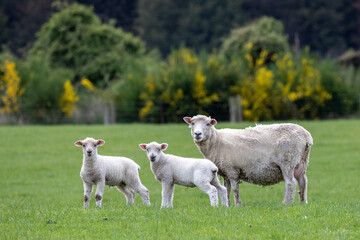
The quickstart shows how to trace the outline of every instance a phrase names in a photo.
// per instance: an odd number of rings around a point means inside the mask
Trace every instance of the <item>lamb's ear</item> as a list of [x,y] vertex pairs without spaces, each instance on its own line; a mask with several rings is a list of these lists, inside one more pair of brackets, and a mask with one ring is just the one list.
[[142,150],[146,150],[147,146],[146,144],[139,144],[139,146]]
[[101,146],[105,144],[105,141],[101,139],[100,139],[98,140],[97,141],[97,146]]
[[212,124],[210,125],[214,125],[213,126],[217,124],[217,123],[216,119],[212,118],[210,122]]
[[76,144],[74,145],[79,147],[83,145],[82,141],[80,140],[78,141],[77,141],[73,144]]
[[163,151],[167,149],[168,145],[167,143],[162,143],[161,146],[161,150]]
[[191,124],[192,118],[190,117],[184,117],[183,119],[187,124]]

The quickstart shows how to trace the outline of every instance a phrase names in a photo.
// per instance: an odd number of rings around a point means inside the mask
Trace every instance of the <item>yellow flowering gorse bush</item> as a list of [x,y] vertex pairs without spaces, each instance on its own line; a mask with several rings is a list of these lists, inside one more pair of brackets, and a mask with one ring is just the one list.
[[194,84],[193,89],[193,95],[192,93],[193,99],[195,99],[200,104],[205,104],[203,105],[210,104],[215,101],[218,101],[219,99],[218,95],[215,93],[209,96],[208,97],[207,90],[205,87],[206,76],[204,76],[200,68],[199,67],[195,74]]
[[145,102],[144,106],[139,112],[139,118],[144,119],[153,112],[158,111],[161,105],[163,113],[170,118],[176,120],[177,116],[185,114],[190,109],[194,112],[203,112],[203,107],[219,100],[217,93],[209,94],[206,88],[206,77],[202,70],[202,65],[197,57],[190,50],[183,48],[170,55],[168,64],[164,64],[162,68],[162,73],[156,77],[150,73],[146,78],[144,86],[144,89],[139,98]]
[[66,80],[66,81],[64,84],[64,92],[60,100],[60,107],[62,111],[63,112],[64,112],[66,116],[71,116],[75,108],[75,104],[79,99],[79,97],[77,96],[71,83],[70,80]]
[[24,88],[20,88],[21,80],[16,71],[16,63],[5,60],[4,67],[0,68],[4,72],[3,76],[0,76],[0,91],[3,92],[1,98],[1,102],[3,106],[0,108],[0,112],[4,114],[9,114],[18,112],[20,108],[18,99],[24,93]]
[[[291,114],[293,118],[305,118],[306,113],[312,118],[316,118],[317,112],[317,108],[324,106],[325,102],[331,99],[331,95],[321,86],[321,76],[319,71],[313,66],[314,64],[313,60],[303,57],[300,64],[295,65],[292,60],[290,54],[286,54],[281,58],[276,61],[277,71],[277,75],[280,80],[277,85],[279,95],[278,99],[281,99],[282,104],[277,101],[274,105],[275,114],[280,114],[282,110],[286,108],[286,106],[291,106],[292,110]],[[305,102],[297,107],[296,102],[301,100]]]
[[[331,95],[325,91],[321,84],[321,79],[320,72],[314,68],[312,60],[303,57],[300,64],[295,64],[292,59],[292,56],[288,53],[279,58],[276,54],[271,54],[271,60],[275,62],[275,66],[265,65],[265,59],[269,56],[269,52],[265,50],[261,51],[258,59],[253,59],[250,53],[252,45],[248,44],[246,48],[247,51],[244,56],[248,66],[248,70],[240,81],[236,85],[231,87],[231,92],[242,96],[243,115],[246,120],[255,121],[286,117],[301,118],[309,117],[316,118],[318,107],[324,106],[325,102],[331,98]],[[297,103],[301,100],[301,104]]]
[[83,78],[80,83],[81,83],[81,85],[85,87],[88,91],[93,91],[95,88],[91,81],[89,79],[85,78]]

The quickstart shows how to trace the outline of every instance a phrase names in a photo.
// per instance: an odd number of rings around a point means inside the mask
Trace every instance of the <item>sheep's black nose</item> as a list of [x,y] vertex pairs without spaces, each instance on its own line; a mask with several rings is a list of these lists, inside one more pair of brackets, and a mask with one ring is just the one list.
[[201,134],[201,132],[195,132],[195,134],[194,132],[195,136],[200,136]]
[[155,156],[151,156],[150,159],[152,162],[155,161]]

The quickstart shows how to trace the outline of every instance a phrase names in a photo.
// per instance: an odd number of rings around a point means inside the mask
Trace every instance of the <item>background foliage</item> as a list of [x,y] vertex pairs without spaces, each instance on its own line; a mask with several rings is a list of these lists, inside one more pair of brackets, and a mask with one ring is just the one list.
[[[205,48],[209,51],[220,46],[223,38],[229,34],[231,30],[243,26],[264,15],[272,17],[283,22],[286,35],[289,35],[289,42],[293,45],[295,33],[298,33],[301,44],[310,46],[311,50],[325,55],[337,56],[349,48],[359,49],[360,45],[360,32],[359,28],[360,18],[360,0],[305,0],[301,1],[293,0],[282,1],[276,0],[262,0],[258,1],[246,0],[233,1],[229,0],[205,0],[192,1],[170,0],[131,0],[115,1],[89,0],[78,0],[77,2],[87,5],[93,5],[96,13],[102,20],[107,22],[111,18],[116,19],[116,26],[140,36],[146,43],[149,49],[159,48],[164,56],[168,55],[172,48],[178,48],[182,43],[187,47],[196,49]],[[51,7],[55,0],[24,0],[20,1],[2,0],[0,4],[0,25],[6,26],[0,29],[0,45],[5,44],[18,54],[23,55],[35,39],[35,33],[39,30],[41,25],[48,21],[55,9]]]
[[102,24],[100,19],[94,14],[92,8],[75,3],[70,6],[65,5],[61,11],[52,15],[49,21],[43,25],[32,48],[30,50],[30,56],[36,56],[44,59],[49,62],[52,67],[61,67],[71,69],[75,75],[75,79],[79,79],[83,77],[87,77],[97,85],[104,87],[105,83],[117,77],[121,73],[124,60],[128,55],[136,56],[142,54],[144,50],[144,46],[141,40],[129,33],[125,33],[122,29],[114,27],[114,21],[107,24]]
[[271,56],[276,53],[277,54],[281,54],[285,52],[289,49],[287,38],[284,34],[283,29],[283,24],[279,21],[269,17],[263,17],[248,25],[232,30],[230,35],[222,44],[220,53],[225,55],[227,57],[238,56],[243,54],[248,46],[251,45],[251,49],[248,49],[249,54],[254,58],[259,58],[261,51],[265,50],[268,51],[268,55],[264,56],[266,61],[270,60]]
[[[1,96],[0,108],[9,110],[2,113],[1,122],[38,123],[106,123],[139,121],[146,122],[178,122],[184,115],[209,114],[222,120],[229,120],[229,96],[242,95],[243,116],[246,120],[257,121],[275,119],[314,119],[353,116],[358,110],[358,100],[360,81],[358,71],[355,67],[343,68],[333,59],[320,57],[307,47],[300,49],[298,44],[294,51],[290,46],[289,37],[284,31],[288,23],[269,17],[263,17],[245,24],[246,16],[233,18],[234,27],[237,21],[245,23],[235,28],[228,37],[225,28],[218,28],[216,23],[230,21],[233,9],[251,7],[247,1],[232,3],[225,1],[196,2],[158,1],[139,1],[137,21],[124,20],[130,24],[149,25],[144,31],[139,31],[140,38],[118,27],[112,19],[104,22],[95,13],[96,8],[85,6],[78,3],[68,3],[56,1],[55,5],[57,10],[41,28],[35,41],[22,57],[14,55],[5,47],[0,56],[3,65],[10,64],[18,75],[16,88],[10,87],[5,70],[0,72]],[[203,35],[207,42],[196,32],[210,30],[206,24],[213,22],[213,33]],[[134,12],[134,6],[125,2],[118,4]],[[9,108],[9,91],[16,106]],[[178,32],[177,37],[161,36]],[[194,31],[187,32],[186,26],[191,25]],[[129,30],[142,29],[126,25]],[[169,22],[166,18],[173,18],[177,21]],[[174,31],[161,31],[163,27]],[[190,39],[181,44],[180,39]],[[219,50],[209,48],[218,45]],[[152,26],[160,27],[155,31]],[[212,35],[221,35],[221,39]],[[145,43],[149,46],[146,52]]]

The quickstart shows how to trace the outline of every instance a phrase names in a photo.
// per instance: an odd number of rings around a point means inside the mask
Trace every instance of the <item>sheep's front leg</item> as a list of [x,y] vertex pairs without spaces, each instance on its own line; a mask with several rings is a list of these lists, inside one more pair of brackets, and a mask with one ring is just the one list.
[[89,206],[90,198],[92,190],[92,184],[91,184],[84,182],[83,181],[84,189],[84,208],[87,208]]
[[97,207],[99,207],[100,209],[102,202],[102,198],[104,190],[105,185],[105,181],[103,180],[104,181],[99,181],[97,184],[96,192],[95,197]]
[[293,175],[289,174],[288,175],[284,174],[285,186],[285,192],[284,197],[283,204],[290,204],[293,202],[296,190],[296,183],[295,179]]
[[239,180],[230,179],[230,183],[233,191],[234,196],[235,206],[241,206],[242,204],[239,193]]
[[172,208],[173,206],[172,201],[173,203],[173,196],[174,188],[174,184],[170,183],[167,183],[163,182],[162,185],[162,201],[161,208],[165,208],[167,207]]
[[223,177],[224,181],[224,185],[227,191],[227,196],[228,206],[232,205],[231,204],[230,194],[231,188],[230,180],[226,177],[225,176]]

